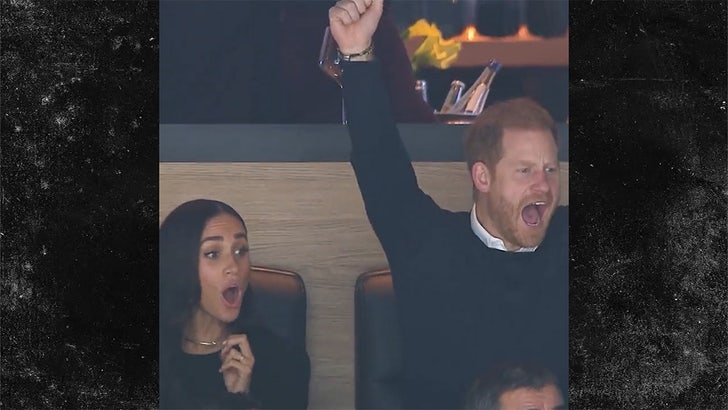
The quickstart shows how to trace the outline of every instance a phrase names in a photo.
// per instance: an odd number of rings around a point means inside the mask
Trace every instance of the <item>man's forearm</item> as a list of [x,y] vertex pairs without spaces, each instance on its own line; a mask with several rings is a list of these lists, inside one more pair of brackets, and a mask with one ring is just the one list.
[[368,152],[376,153],[384,151],[389,151],[394,147],[400,145],[398,130],[391,112],[389,100],[382,76],[382,69],[379,62],[374,59],[364,62],[355,62],[343,63],[342,83],[345,109],[349,131],[352,143],[352,150],[359,153]]

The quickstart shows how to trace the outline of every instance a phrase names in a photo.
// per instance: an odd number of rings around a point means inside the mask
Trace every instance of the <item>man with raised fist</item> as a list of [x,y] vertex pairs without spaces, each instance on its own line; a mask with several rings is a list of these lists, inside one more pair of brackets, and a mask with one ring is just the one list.
[[[559,171],[555,124],[548,112],[531,100],[523,98],[506,101],[488,107],[466,132],[465,155],[473,185],[474,206],[470,212],[452,212],[441,208],[420,189],[411,162],[392,117],[372,36],[382,13],[383,0],[341,0],[329,10],[329,23],[343,63],[343,91],[352,147],[351,160],[371,224],[385,252],[391,268],[402,331],[404,366],[402,385],[405,408],[459,408],[468,386],[480,372],[500,363],[524,361],[542,363],[564,383],[568,380],[568,211],[559,205]],[[560,391],[569,391],[563,383]]]

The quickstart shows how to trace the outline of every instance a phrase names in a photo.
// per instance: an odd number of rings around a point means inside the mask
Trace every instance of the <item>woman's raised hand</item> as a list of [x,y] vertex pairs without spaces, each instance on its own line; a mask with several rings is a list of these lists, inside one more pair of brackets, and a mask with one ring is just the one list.
[[241,334],[230,335],[225,341],[220,354],[222,364],[219,371],[223,374],[224,381],[227,391],[231,393],[246,393],[249,391],[253,368],[255,360],[246,335]]

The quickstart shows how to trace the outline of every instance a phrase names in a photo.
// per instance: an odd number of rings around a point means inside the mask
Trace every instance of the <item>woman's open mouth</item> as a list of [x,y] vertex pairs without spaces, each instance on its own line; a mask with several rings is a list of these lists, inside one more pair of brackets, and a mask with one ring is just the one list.
[[235,285],[227,288],[222,292],[223,299],[228,307],[234,308],[236,307],[240,307],[242,299],[242,290],[239,286]]

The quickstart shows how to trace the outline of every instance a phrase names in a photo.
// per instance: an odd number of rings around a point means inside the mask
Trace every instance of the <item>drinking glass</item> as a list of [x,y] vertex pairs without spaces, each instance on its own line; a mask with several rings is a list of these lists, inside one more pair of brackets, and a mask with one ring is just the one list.
[[[342,89],[341,77],[342,73],[337,45],[330,31],[328,25],[325,29],[320,51],[318,64],[320,68],[324,73],[335,81]],[[345,114],[343,94],[342,93],[341,102],[341,120],[344,125],[347,123]]]

